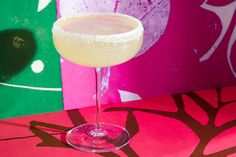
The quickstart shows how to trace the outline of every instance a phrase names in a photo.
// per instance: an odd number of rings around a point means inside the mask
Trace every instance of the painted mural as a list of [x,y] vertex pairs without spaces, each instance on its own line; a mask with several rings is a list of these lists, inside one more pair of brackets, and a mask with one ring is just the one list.
[[[73,15],[82,12],[118,12],[128,14],[137,17],[142,21],[145,31],[145,39],[143,47],[137,56],[129,62],[106,69],[105,76],[103,83],[104,90],[103,103],[112,103],[129,101],[142,99],[159,95],[164,95],[222,86],[230,86],[236,84],[236,77],[235,73],[236,69],[236,56],[235,36],[236,38],[235,13],[236,1],[232,0],[221,1],[213,0],[195,0],[191,1],[159,0],[155,1],[149,0],[104,0],[100,1],[88,0],[74,0],[69,2],[65,0],[58,0],[58,16],[64,16]],[[76,65],[62,59],[61,61],[64,103],[66,109],[88,106],[94,104],[95,87],[94,81],[94,73],[93,69],[88,68]]]
[[[236,4],[236,0],[227,0],[223,1],[211,0],[185,0],[181,1],[169,0],[72,0],[59,0],[55,1],[49,0],[38,0],[33,2],[12,0],[3,3],[5,4],[0,6],[0,17],[5,21],[0,23],[0,96],[1,100],[0,105],[0,118],[16,116],[35,113],[54,111],[63,109],[62,98],[63,93],[64,109],[78,108],[94,105],[95,87],[95,77],[93,69],[73,64],[59,57],[52,43],[51,34],[52,23],[58,18],[83,12],[116,12],[128,14],[139,18],[143,23],[145,30],[145,40],[142,49],[136,57],[128,62],[123,64],[105,69],[105,76],[103,82],[103,104],[116,103],[143,99],[161,95],[166,95],[186,92],[194,90],[236,85],[236,46],[235,42],[236,34],[236,16],[235,12]],[[63,84],[61,89],[61,78]]]

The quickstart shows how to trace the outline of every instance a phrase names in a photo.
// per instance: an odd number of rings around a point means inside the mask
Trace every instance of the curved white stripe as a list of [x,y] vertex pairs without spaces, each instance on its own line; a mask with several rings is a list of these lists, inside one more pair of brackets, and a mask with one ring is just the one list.
[[227,60],[230,67],[230,69],[236,79],[236,71],[234,69],[231,59],[231,55],[233,46],[236,40],[236,24],[235,26],[229,42],[227,52]]
[[13,84],[9,84],[0,82],[0,85],[12,87],[17,88],[21,88],[34,90],[49,91],[62,91],[62,89],[60,88],[48,88],[40,87],[26,86]]
[[200,59],[200,62],[206,61],[207,60],[214,54],[216,49],[220,44],[225,36],[226,33],[229,28],[231,22],[233,18],[234,13],[235,11],[236,1],[224,6],[215,6],[207,4],[207,0],[201,5],[202,8],[215,13],[218,17],[221,22],[222,28],[222,30],[219,36],[215,42],[212,46],[208,51],[208,52],[203,55]]

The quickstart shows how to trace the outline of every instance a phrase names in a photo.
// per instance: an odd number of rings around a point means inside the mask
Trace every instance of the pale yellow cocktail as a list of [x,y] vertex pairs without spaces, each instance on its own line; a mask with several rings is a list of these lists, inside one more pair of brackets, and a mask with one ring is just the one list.
[[53,31],[53,38],[55,46],[58,52],[66,59],[74,63],[86,66],[95,67],[105,67],[119,64],[127,61],[134,57],[140,48],[142,44],[143,38],[143,28],[141,22],[133,17],[121,14],[105,13],[92,13],[88,14],[81,14],[77,16],[69,17],[60,19],[54,24]]
[[100,104],[101,92],[102,68],[123,63],[134,57],[138,52],[141,47],[143,40],[143,27],[141,23],[138,19],[127,15],[114,13],[84,13],[76,16],[61,18],[54,23],[52,31],[54,44],[57,50],[63,57],[71,62],[85,66],[96,68],[95,72],[96,80],[96,104],[97,108],[96,117],[96,123],[79,125],[67,132],[66,139],[69,145],[79,150],[91,152],[107,152],[115,150],[127,145],[130,139],[130,135],[126,129],[116,125],[103,123],[101,121],[101,109]]

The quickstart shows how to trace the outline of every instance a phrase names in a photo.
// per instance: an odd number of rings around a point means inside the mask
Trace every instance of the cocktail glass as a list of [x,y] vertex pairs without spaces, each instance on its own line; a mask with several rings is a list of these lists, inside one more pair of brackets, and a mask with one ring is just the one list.
[[94,68],[96,75],[96,123],[79,125],[67,132],[66,139],[69,145],[80,150],[90,152],[107,152],[119,149],[129,143],[130,136],[127,130],[117,125],[104,123],[101,120],[101,91],[102,69],[105,67],[109,67],[123,63],[133,58],[138,52],[141,47],[143,40],[143,27],[141,22],[136,18],[124,14],[114,13],[80,13],[79,15],[61,18],[54,23],[52,28],[54,45],[61,56],[71,62],[81,65]]

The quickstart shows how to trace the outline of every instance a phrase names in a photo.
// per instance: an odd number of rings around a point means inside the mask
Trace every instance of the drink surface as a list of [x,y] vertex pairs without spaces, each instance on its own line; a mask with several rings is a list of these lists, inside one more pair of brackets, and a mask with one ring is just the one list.
[[62,28],[66,31],[74,33],[77,33],[91,35],[110,35],[114,34],[123,33],[130,31],[135,28],[134,27],[128,20],[118,17],[114,18],[113,16],[100,16],[99,18],[95,16],[86,16],[88,17],[73,18],[69,20],[68,21]]
[[54,44],[58,52],[66,59],[74,63],[86,66],[95,67],[105,67],[120,64],[129,60],[134,57],[141,47],[143,39],[143,28],[141,22],[133,17],[121,14],[109,13],[90,13],[88,14],[81,14],[77,16],[69,17],[60,19],[54,23],[53,30],[53,38]]

